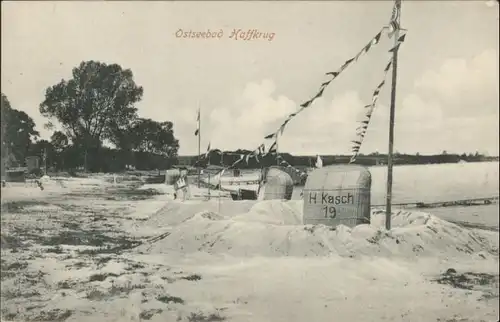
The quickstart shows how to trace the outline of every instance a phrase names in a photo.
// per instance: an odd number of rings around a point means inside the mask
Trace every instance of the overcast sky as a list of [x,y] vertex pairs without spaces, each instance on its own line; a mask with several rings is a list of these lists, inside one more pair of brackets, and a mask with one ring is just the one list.
[[[71,75],[71,69],[86,59],[118,64],[133,71],[136,82],[144,87],[144,98],[137,106],[141,117],[174,121],[174,131],[180,142],[180,154],[197,154],[197,143],[195,135],[197,105],[200,101],[202,113],[202,150],[210,140],[212,148],[231,149],[242,148],[253,149],[263,142],[264,136],[274,131],[282,120],[317,92],[321,83],[328,79],[325,73],[336,69],[360,50],[390,18],[393,1],[265,2],[2,2],[1,57],[1,87],[14,108],[27,112],[35,121],[44,139],[52,134],[42,127],[46,120],[37,112],[46,88]],[[402,1],[402,27],[409,31],[399,53],[395,138],[395,150],[408,153],[461,152],[481,151],[498,156],[499,118],[498,69],[498,3],[481,1]],[[291,122],[280,141],[280,150],[298,154],[323,154],[348,153],[365,105],[371,102],[371,94],[382,78],[392,41],[385,35],[380,44],[352,65],[326,89],[322,98]],[[388,85],[384,87],[360,153],[387,152],[390,82],[388,77]],[[274,39],[236,40],[228,38],[234,29],[255,29],[263,33],[274,33]],[[175,37],[179,29],[186,31],[223,31],[222,39],[187,39]]]

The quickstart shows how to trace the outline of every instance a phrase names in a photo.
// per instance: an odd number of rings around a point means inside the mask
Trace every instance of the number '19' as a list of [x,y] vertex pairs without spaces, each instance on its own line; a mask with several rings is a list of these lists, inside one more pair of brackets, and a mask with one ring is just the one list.
[[325,218],[329,218],[332,219],[336,217],[336,208],[333,206],[324,206],[323,208],[325,216]]

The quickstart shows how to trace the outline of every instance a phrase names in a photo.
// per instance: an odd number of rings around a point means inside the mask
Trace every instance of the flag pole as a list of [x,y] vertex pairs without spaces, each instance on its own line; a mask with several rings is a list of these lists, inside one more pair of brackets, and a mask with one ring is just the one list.
[[276,137],[276,156],[277,166],[279,166],[280,165],[278,148],[279,148],[278,142],[279,140],[279,134],[277,134]]
[[[208,170],[208,166],[207,165],[208,179],[208,197],[209,201],[211,197],[211,191],[210,193],[211,188],[210,173]],[[207,151],[208,155],[208,165],[210,165],[210,143],[209,143]]]
[[398,47],[397,47],[399,35],[399,30],[401,14],[401,0],[395,0],[396,17],[397,27],[394,32],[394,48],[392,62],[392,77],[391,100],[390,108],[389,131],[388,158],[387,162],[388,166],[387,180],[386,205],[386,212],[385,225],[387,230],[391,230],[392,196],[393,172],[393,158],[394,136],[394,125],[395,115],[396,93],[397,77],[398,57]]
[[201,116],[200,103],[198,100],[198,188],[200,188],[201,174]]

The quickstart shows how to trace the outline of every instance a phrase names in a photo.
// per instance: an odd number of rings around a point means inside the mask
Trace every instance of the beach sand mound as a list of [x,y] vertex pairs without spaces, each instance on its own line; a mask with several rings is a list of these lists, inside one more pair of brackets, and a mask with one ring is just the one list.
[[215,254],[226,254],[243,257],[260,256],[272,257],[287,256],[296,256],[300,257],[336,255],[346,257],[368,256],[399,257],[414,259],[422,256],[443,257],[449,258],[455,256],[479,256],[483,258],[497,255],[493,242],[477,231],[467,229],[425,213],[417,212],[393,212],[392,229],[389,233],[384,229],[385,214],[379,211],[373,211],[371,224],[358,226],[351,228],[341,225],[335,228],[319,225],[302,225],[302,202],[269,200],[260,202],[226,202],[222,212],[217,212],[217,202],[195,203],[171,203],[150,218],[149,223],[169,227],[167,236],[154,242],[145,244],[138,250],[154,254],[166,253],[176,251],[187,253],[200,251]]

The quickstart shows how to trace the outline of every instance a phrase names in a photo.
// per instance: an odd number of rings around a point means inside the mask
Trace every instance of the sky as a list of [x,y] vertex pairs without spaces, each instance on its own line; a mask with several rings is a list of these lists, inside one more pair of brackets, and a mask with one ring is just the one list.
[[[201,150],[206,150],[207,145],[224,150],[253,149],[265,142],[264,136],[275,131],[281,122],[301,104],[316,94],[321,83],[329,79],[324,73],[337,70],[345,61],[353,57],[390,19],[393,1],[271,2],[50,2],[3,2],[1,14],[1,88],[14,108],[25,111],[33,118],[43,139],[53,134],[42,126],[48,121],[37,112],[46,88],[71,77],[71,70],[81,62],[91,60],[118,64],[133,71],[135,83],[144,87],[144,97],[137,105],[139,116],[161,121],[173,121],[175,134],[180,142],[179,155],[194,155],[198,153],[198,138],[194,135],[198,105],[201,110]],[[408,32],[399,52],[396,100],[394,150],[402,153],[478,152],[499,155],[498,1],[402,1],[401,26]],[[337,77],[314,104],[292,120],[279,139],[279,151],[305,155],[326,154],[349,154],[359,122],[363,120],[363,107],[371,102],[372,92],[383,77],[383,70],[389,60],[393,41],[384,33],[381,42]],[[391,78],[389,72],[359,153],[387,153]],[[247,40],[230,38],[234,29],[253,29],[269,37]],[[217,32],[221,37],[202,39],[177,37],[182,32]]]

